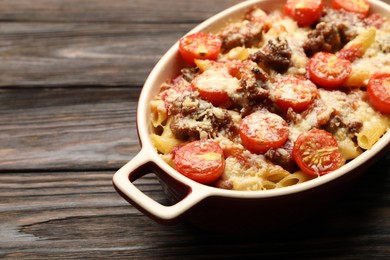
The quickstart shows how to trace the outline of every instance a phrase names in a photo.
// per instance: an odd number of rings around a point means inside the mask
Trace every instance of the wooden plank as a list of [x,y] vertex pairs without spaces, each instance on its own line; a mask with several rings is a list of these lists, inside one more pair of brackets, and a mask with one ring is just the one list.
[[81,85],[94,86],[141,86],[153,67],[162,55],[184,34],[200,22],[214,14],[240,1],[236,0],[224,1],[164,1],[164,5],[158,0],[116,0],[112,1],[98,0],[35,0],[33,5],[29,0],[12,1],[4,0],[0,2],[0,70],[3,74],[0,78],[0,86],[77,86]]
[[0,0],[0,20],[7,21],[22,21],[37,22],[41,21],[48,22],[90,22],[139,23],[159,23],[162,21],[170,23],[182,23],[193,22],[197,23],[237,3],[241,2],[241,0],[219,0],[209,1],[203,0],[193,1],[159,0],[85,0],[81,1],[77,0],[34,0],[32,3],[31,0]]
[[[279,257],[289,259],[315,258],[340,259],[383,257],[389,256],[390,230],[390,188],[389,161],[389,157],[384,159],[368,174],[363,175],[356,185],[325,211],[304,223],[283,230],[270,233],[258,232],[258,234],[242,237],[214,234],[199,229],[185,223],[174,226],[161,226],[140,213],[116,194],[111,184],[112,171],[65,172],[7,173],[0,174],[0,257],[19,259],[89,258],[91,255],[101,259],[130,257],[136,259],[184,258],[190,256],[197,259],[215,257],[223,258],[246,257]],[[161,203],[165,203],[164,194],[154,175],[148,175],[135,182],[141,190]]]
[[167,24],[154,25],[150,24],[133,25],[119,24],[55,24],[33,23],[0,23],[0,44],[1,48],[0,59],[0,70],[3,74],[0,78],[0,86],[62,86],[141,86],[153,67],[159,59],[178,38],[193,26],[188,24],[174,26]]
[[135,118],[137,100],[139,95],[140,88],[87,88],[53,89],[25,88],[23,89],[0,89],[0,171],[50,169],[54,170],[63,169],[98,169],[117,168],[121,166],[139,151],[139,146]]
[[[244,258],[323,259],[388,258],[390,254],[390,154],[368,170],[355,186],[323,213],[306,222],[278,232],[266,233],[259,231],[256,235],[240,237],[207,233],[184,223],[169,227],[158,225],[131,206],[116,193],[111,183],[113,173],[138,152],[139,147],[135,125],[135,110],[141,85],[159,57],[184,33],[201,21],[239,0],[194,1],[160,0],[0,0],[0,135],[0,259],[82,259],[87,258],[112,259],[169,259]],[[136,185],[144,192],[162,204],[168,203],[158,182],[152,174],[137,180]]]
[[182,1],[178,3],[172,0],[163,3],[157,0],[127,1],[118,0],[114,1],[95,0],[83,1],[73,0],[69,1],[65,0],[35,0],[33,4],[26,0],[17,1],[9,0],[2,0],[0,4],[0,70],[3,74],[0,78],[0,87],[9,86],[92,86],[141,86],[154,66],[162,55],[184,34],[200,22],[221,10],[240,1]]

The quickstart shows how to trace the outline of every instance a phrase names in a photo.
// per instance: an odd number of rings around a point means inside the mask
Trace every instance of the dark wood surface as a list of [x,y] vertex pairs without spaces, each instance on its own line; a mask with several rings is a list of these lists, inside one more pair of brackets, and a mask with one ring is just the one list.
[[[296,259],[367,259],[390,258],[390,153],[372,167],[338,200],[305,223],[272,233],[259,232],[255,235],[240,237],[207,233],[184,223],[174,226],[161,226],[139,212],[116,193],[111,182],[114,172],[137,153],[140,148],[135,127],[137,99],[144,81],[155,63],[176,40],[195,25],[214,14],[240,1],[236,0],[199,1],[121,0],[0,0],[0,257],[18,259],[114,258],[151,259],[176,258],[238,258],[242,257]],[[138,187],[161,203],[167,202],[155,176],[147,176],[137,181]]]

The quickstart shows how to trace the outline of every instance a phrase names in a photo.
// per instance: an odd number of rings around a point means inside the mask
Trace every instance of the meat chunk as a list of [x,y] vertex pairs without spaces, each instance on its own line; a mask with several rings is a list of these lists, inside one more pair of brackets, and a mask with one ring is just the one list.
[[235,134],[238,130],[236,129],[231,116],[225,109],[214,107],[207,101],[192,102],[189,100],[182,102],[179,99],[176,103],[175,101],[170,111],[175,112],[170,127],[172,132],[176,138],[183,140],[197,140],[203,137],[211,137],[215,135],[223,129],[230,133]]
[[181,114],[185,116],[194,113],[198,110],[200,105],[199,100],[197,100],[197,96],[192,93],[185,95],[183,93],[183,96],[177,95],[173,101],[172,101],[168,107],[168,114],[173,115],[177,114]]
[[281,73],[285,72],[290,67],[291,61],[292,52],[288,44],[287,40],[280,37],[275,37],[277,38],[270,39],[261,50],[249,56],[249,60],[250,59],[258,63],[261,62],[275,70]]
[[360,15],[356,13],[344,11],[343,9],[336,10],[331,8],[325,10],[323,17],[321,17],[320,22],[324,22],[326,24],[335,26],[339,29],[341,29],[341,40],[343,44],[348,42],[357,36],[359,30],[366,27],[364,21]]
[[265,155],[266,158],[275,164],[279,165],[286,170],[290,172],[294,172],[299,169],[298,168],[292,155],[293,146],[294,146],[293,142],[289,140],[286,141],[286,142],[281,148],[268,150]]
[[180,114],[178,114],[174,116],[172,121],[170,125],[171,130],[175,137],[181,140],[187,140],[191,141],[195,140],[199,140],[200,136],[200,130],[208,132],[212,130],[210,126],[203,125],[203,126],[199,123],[188,123],[190,119],[187,118]]
[[342,40],[344,38],[343,33],[344,25],[342,24],[337,25],[333,24],[328,24],[324,22],[321,22],[317,24],[315,29],[308,34],[308,39],[303,43],[303,48],[307,56],[310,57],[314,55],[317,52],[323,51],[326,52],[334,53],[342,48],[343,45]]
[[247,92],[248,98],[251,101],[261,101],[264,99],[269,97],[269,92],[265,87],[268,80],[265,73],[262,69],[258,68],[252,70],[254,77],[250,80],[243,81],[244,84]]
[[196,68],[190,67],[192,68],[184,68],[181,70],[182,76],[183,74],[183,79],[189,82],[193,81],[192,80],[197,74],[199,70],[196,66]]
[[337,115],[334,115],[329,121],[326,126],[326,128],[329,132],[334,133],[339,129],[342,128],[346,128],[349,133],[353,135],[354,135],[359,132],[362,128],[363,127],[363,123],[358,121],[354,121],[346,123],[343,121],[341,116]]
[[230,49],[239,46],[251,47],[256,43],[258,43],[261,37],[262,29],[263,26],[262,23],[255,22],[244,20],[243,22],[233,23],[227,26],[219,35],[222,40],[222,49]]
[[326,9],[318,24],[316,25],[315,29],[308,34],[308,39],[303,43],[303,48],[307,56],[310,57],[316,53],[321,51],[334,53],[342,49],[344,45],[357,36],[360,28],[362,28],[366,25],[359,15],[342,10]]

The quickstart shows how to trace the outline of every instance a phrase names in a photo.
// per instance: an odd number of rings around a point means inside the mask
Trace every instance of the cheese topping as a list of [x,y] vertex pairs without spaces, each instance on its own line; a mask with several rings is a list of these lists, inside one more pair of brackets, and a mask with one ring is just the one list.
[[[382,114],[372,108],[367,100],[366,85],[371,76],[379,72],[390,73],[390,23],[385,18],[380,28],[374,28],[358,15],[341,10],[327,8],[323,14],[319,22],[310,27],[299,27],[295,21],[277,11],[267,14],[259,9],[255,9],[241,21],[228,23],[217,35],[223,43],[221,52],[216,60],[196,60],[196,68],[185,68],[179,77],[162,85],[160,91],[151,102],[153,135],[155,146],[169,164],[175,167],[172,161],[174,154],[172,146],[201,139],[211,139],[220,145],[224,153],[225,169],[216,186],[240,190],[262,190],[278,188],[301,183],[314,178],[298,168],[292,154],[294,143],[300,135],[314,128],[325,130],[333,135],[345,160],[350,160],[360,155],[365,149],[369,149],[390,127],[390,116]],[[362,54],[351,62],[352,70],[347,79],[338,89],[330,90],[314,85],[307,76],[306,68],[311,57],[318,52],[329,52],[335,54],[344,47],[348,48],[356,44],[361,47]],[[261,139],[270,139],[276,124],[284,125],[288,131],[288,139],[282,145],[257,154],[248,150],[242,140],[240,134],[245,123],[250,125],[248,136]],[[303,86],[284,81],[285,77],[296,77],[313,84],[314,93],[306,93]],[[308,98],[311,102],[301,110],[294,111],[290,103],[284,109],[277,99],[297,102]],[[196,155],[205,161],[220,160],[221,155],[216,153]],[[212,100],[206,95],[217,95],[221,93],[228,96],[228,101],[219,103]],[[256,113],[269,113],[275,116],[274,121],[255,116],[247,117]],[[327,166],[319,164],[315,172],[326,170]],[[326,64],[325,70],[332,67],[334,60]]]

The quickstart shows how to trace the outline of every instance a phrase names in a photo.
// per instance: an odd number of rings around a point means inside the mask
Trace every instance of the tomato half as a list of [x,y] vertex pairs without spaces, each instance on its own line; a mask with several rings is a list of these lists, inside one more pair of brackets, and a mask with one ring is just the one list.
[[308,71],[310,79],[315,83],[322,87],[330,89],[336,88],[341,86],[346,80],[351,73],[352,67],[350,61],[341,58],[333,54],[325,52],[317,52],[310,60],[308,66]]
[[323,4],[321,0],[288,0],[284,7],[284,13],[292,18],[297,22],[299,26],[309,26],[318,21],[321,17],[323,8]]
[[239,80],[231,75],[228,68],[226,66],[225,68],[209,69],[198,75],[192,80],[191,84],[194,90],[197,90],[199,93],[199,97],[210,102],[215,106],[223,106],[228,107],[231,101],[228,92],[234,92],[240,88],[240,84]]
[[356,13],[360,14],[364,16],[367,16],[368,13],[370,8],[370,4],[365,0],[333,0],[332,3],[332,7],[335,9],[343,9],[347,11]]
[[261,110],[253,113],[243,118],[240,124],[240,136],[243,144],[245,148],[254,153],[261,154],[265,153],[271,148],[275,149],[281,147],[286,141],[289,135],[289,129],[287,124],[284,119],[277,115],[266,110]]
[[337,141],[335,139],[331,134],[323,130],[317,129],[312,129],[312,130],[305,132],[298,136],[293,148],[293,157],[298,166],[305,172],[311,175],[318,176],[324,175],[341,167],[345,162],[344,158],[339,150]]
[[286,76],[280,78],[270,86],[271,99],[282,109],[286,111],[290,106],[295,112],[300,112],[308,108],[312,102],[318,95],[318,91],[316,85],[309,80],[300,77],[292,76]]
[[390,73],[379,73],[372,76],[369,81],[367,87],[367,91],[368,99],[372,106],[381,112],[386,114],[390,114]]
[[361,44],[356,44],[358,45],[349,46],[349,48],[344,48],[337,52],[336,55],[338,57],[349,61],[352,62],[357,59],[361,57],[364,53],[364,52],[363,48]]
[[195,66],[194,59],[204,59],[213,60],[217,59],[221,49],[222,41],[216,36],[212,34],[199,32],[194,34],[188,35],[180,39],[179,44],[179,51],[183,59],[188,63],[193,66]]
[[187,143],[179,147],[174,153],[174,163],[177,171],[193,180],[203,184],[209,184],[217,180],[223,173],[225,166],[225,162],[222,148],[215,142],[211,140],[199,140]]

